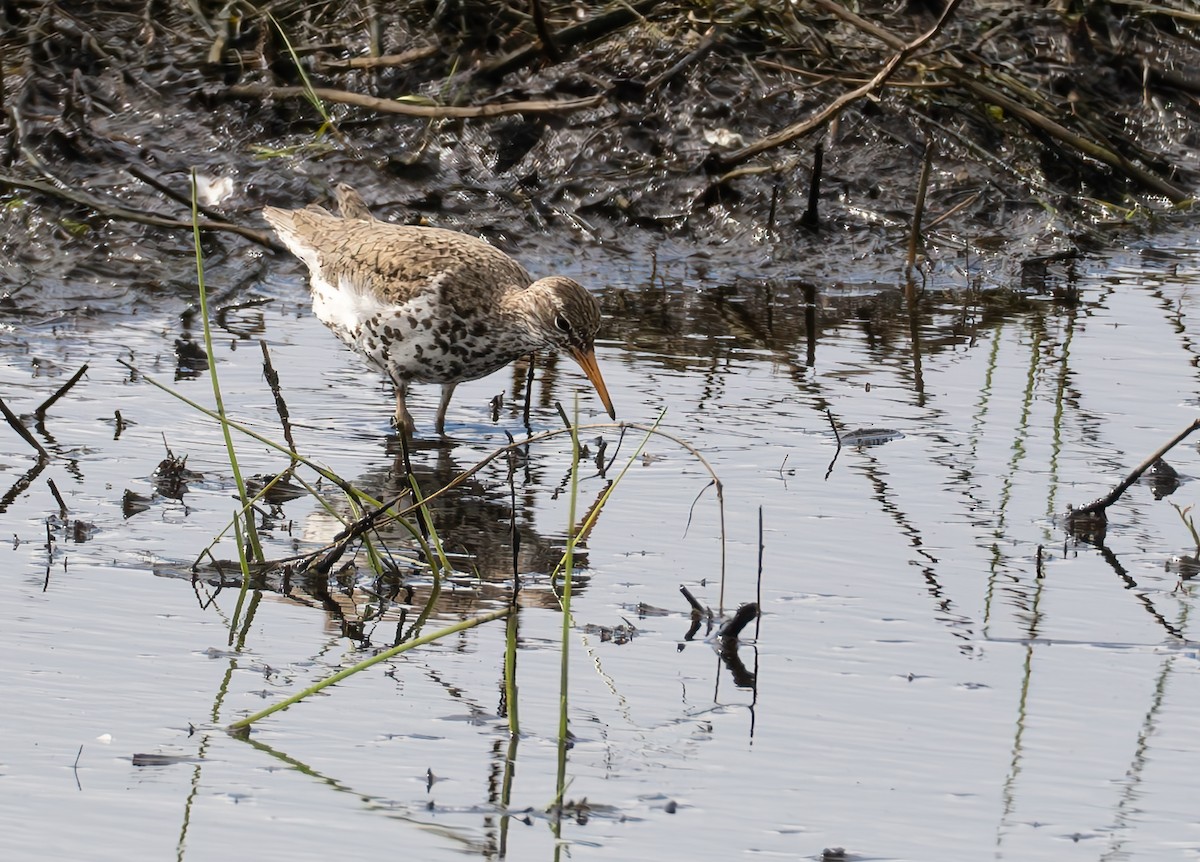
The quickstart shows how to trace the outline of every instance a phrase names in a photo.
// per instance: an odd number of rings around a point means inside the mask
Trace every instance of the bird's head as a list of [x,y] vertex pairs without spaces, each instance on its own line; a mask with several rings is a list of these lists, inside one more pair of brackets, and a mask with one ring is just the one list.
[[599,305],[594,296],[574,280],[564,277],[554,276],[535,281],[525,292],[531,300],[529,306],[533,323],[548,348],[568,352],[581,367],[596,390],[610,418],[616,419],[615,411],[595,358],[594,340],[601,321]]

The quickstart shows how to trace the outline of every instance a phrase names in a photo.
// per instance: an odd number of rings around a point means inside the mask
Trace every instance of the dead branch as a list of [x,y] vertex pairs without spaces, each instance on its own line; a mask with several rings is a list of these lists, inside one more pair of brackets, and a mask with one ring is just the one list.
[[556,44],[553,33],[546,19],[545,11],[540,0],[530,0],[531,12],[541,45],[542,51],[550,63],[558,63],[561,59],[561,54]]
[[0,397],[0,412],[13,430],[27,443],[37,451],[40,463],[49,460],[49,453],[33,436]]
[[[976,96],[999,106],[1024,119],[1028,125],[1033,125],[1057,137],[1059,132],[1068,137],[1059,139],[1087,153],[1083,147],[1077,146],[1080,142],[1089,147],[1098,147],[1057,124],[1055,129],[1040,124],[1039,119],[1049,123],[1053,122],[1008,98],[978,81],[978,87],[973,88],[961,79],[962,70],[948,70],[947,75],[955,82],[972,90]],[[846,9],[833,0],[810,0],[816,5],[894,48],[901,48],[904,44],[902,39],[868,20]],[[1137,171],[1142,171],[1117,154],[1100,147],[1115,161],[1122,162],[1117,166],[1124,171],[1127,167]],[[1154,188],[1153,181],[1164,182],[1150,174],[1151,182],[1143,182],[1147,187]],[[1088,152],[1095,157],[1112,165],[1097,152]],[[993,95],[998,96],[1000,100],[1006,100],[1007,104],[989,97]],[[988,95],[984,95],[979,88],[986,88]],[[1158,190],[1170,198],[1165,189]],[[1178,194],[1178,190],[1171,187],[1172,192]],[[1023,116],[1023,112],[1028,112],[1029,116]],[[1142,178],[1134,177],[1141,183]]]
[[36,409],[34,414],[39,422],[43,420],[46,413],[52,405],[71,389],[86,372],[88,368],[88,364],[84,363],[70,379]]
[[915,264],[918,250],[923,245],[922,228],[926,200],[935,147],[932,139],[927,137],[919,177],[906,258],[906,269],[911,277],[911,271]]
[[311,94],[323,101],[349,105],[379,112],[431,119],[464,119],[502,116],[527,113],[566,113],[598,106],[606,98],[601,94],[580,99],[562,100],[537,100],[521,102],[498,103],[478,106],[450,106],[426,105],[381,98],[332,88],[274,87],[259,85],[233,85],[225,93],[237,98],[260,99],[277,99],[306,98]]
[[868,95],[878,89],[916,52],[936,36],[950,19],[962,0],[951,0],[934,26],[915,40],[903,45],[868,83],[844,94],[813,116],[780,130],[738,150],[722,155],[715,155],[713,161],[716,167],[722,169],[736,165],[764,152],[791,142],[822,127],[836,116],[848,105]]
[[847,9],[833,0],[809,0],[815,5],[845,21],[861,31],[870,35],[896,50],[903,50],[906,44],[904,39]]
[[[574,26],[561,30],[556,37],[556,43],[559,49],[566,49],[583,43],[600,39],[642,18],[657,6],[662,0],[642,0],[634,3],[620,3],[608,11]],[[542,54],[540,41],[529,44],[483,66],[477,74],[484,77],[498,77],[526,65]]]
[[1119,499],[1127,489],[1135,483],[1144,472],[1176,445],[1200,428],[1200,419],[1196,419],[1173,438],[1148,458],[1107,494],[1083,506],[1071,508],[1071,516],[1103,514],[1105,510]]
[[[127,173],[158,191],[170,199],[190,210],[192,202],[190,197],[175,190],[168,184],[158,179],[135,165],[130,165],[125,168]],[[219,222],[221,218],[221,214],[203,204],[197,202],[197,210],[209,218]]]
[[726,32],[739,26],[746,19],[759,11],[754,4],[747,3],[731,16],[727,23],[711,25],[695,48],[667,69],[649,81],[645,87],[645,92],[650,93],[655,91],[678,76],[681,72],[703,59],[724,37]]
[[436,55],[441,50],[436,44],[413,49],[397,54],[361,57],[353,57],[345,60],[337,59],[318,60],[317,65],[320,69],[327,71],[341,71],[359,69],[364,70],[401,67]]
[[282,395],[279,376],[273,365],[266,340],[259,340],[263,356],[263,366],[264,376],[272,393],[280,420],[285,441],[292,452],[298,451],[294,441],[291,428],[289,411]]
[[1179,203],[1190,198],[1187,193],[1154,174],[1134,164],[1120,154],[1078,135],[1055,121],[1007,96],[960,69],[946,68],[942,72],[984,101],[996,105],[1019,119],[1024,123],[1048,134],[1082,153],[1106,164],[1148,189],[1166,197],[1174,203]]
[[[30,180],[6,174],[0,174],[0,185],[29,190],[66,200],[92,210],[102,216],[114,219],[191,232],[193,228],[192,222],[134,210],[112,204],[80,191],[36,180]],[[200,220],[198,224],[201,231],[234,233],[259,244],[277,251],[285,251],[284,247],[265,232],[231,223],[211,220]]]

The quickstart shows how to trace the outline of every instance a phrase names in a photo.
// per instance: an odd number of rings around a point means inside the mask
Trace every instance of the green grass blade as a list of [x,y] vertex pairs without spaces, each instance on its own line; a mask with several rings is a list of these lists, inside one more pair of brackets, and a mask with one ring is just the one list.
[[232,723],[228,728],[231,731],[242,730],[270,715],[288,707],[348,677],[414,648],[425,645],[476,626],[502,618],[511,612],[511,608],[506,607],[495,611],[456,623],[425,636],[408,640],[392,648],[330,676],[308,688],[265,709]]
[[255,561],[261,563],[264,557],[254,521],[253,512],[249,507],[247,491],[238,465],[219,383],[208,309],[199,223],[197,180],[194,168],[191,173],[191,200],[193,233],[200,307],[205,347],[217,411],[224,437],[227,452],[242,508],[246,511],[245,528]]

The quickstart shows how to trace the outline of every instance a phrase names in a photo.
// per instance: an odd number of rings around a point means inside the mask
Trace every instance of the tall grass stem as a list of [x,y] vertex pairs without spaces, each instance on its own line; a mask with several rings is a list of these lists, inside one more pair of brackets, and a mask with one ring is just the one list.
[[261,563],[265,559],[254,521],[254,512],[249,506],[246,486],[240,471],[225,410],[219,382],[209,317],[199,222],[197,178],[194,168],[190,174],[193,234],[200,308],[206,354],[217,412],[222,429],[228,457],[242,508],[245,512],[246,537],[255,561]]

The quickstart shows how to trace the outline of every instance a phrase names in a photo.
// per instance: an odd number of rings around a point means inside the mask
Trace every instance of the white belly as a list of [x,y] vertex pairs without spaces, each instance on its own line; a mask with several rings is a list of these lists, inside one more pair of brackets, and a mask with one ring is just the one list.
[[394,380],[439,383],[482,377],[541,346],[511,339],[499,344],[490,328],[477,321],[469,321],[441,302],[435,279],[430,288],[404,303],[396,304],[382,302],[373,294],[357,290],[350,284],[343,283],[335,287],[323,279],[313,277],[313,305],[316,316],[353,349]]

